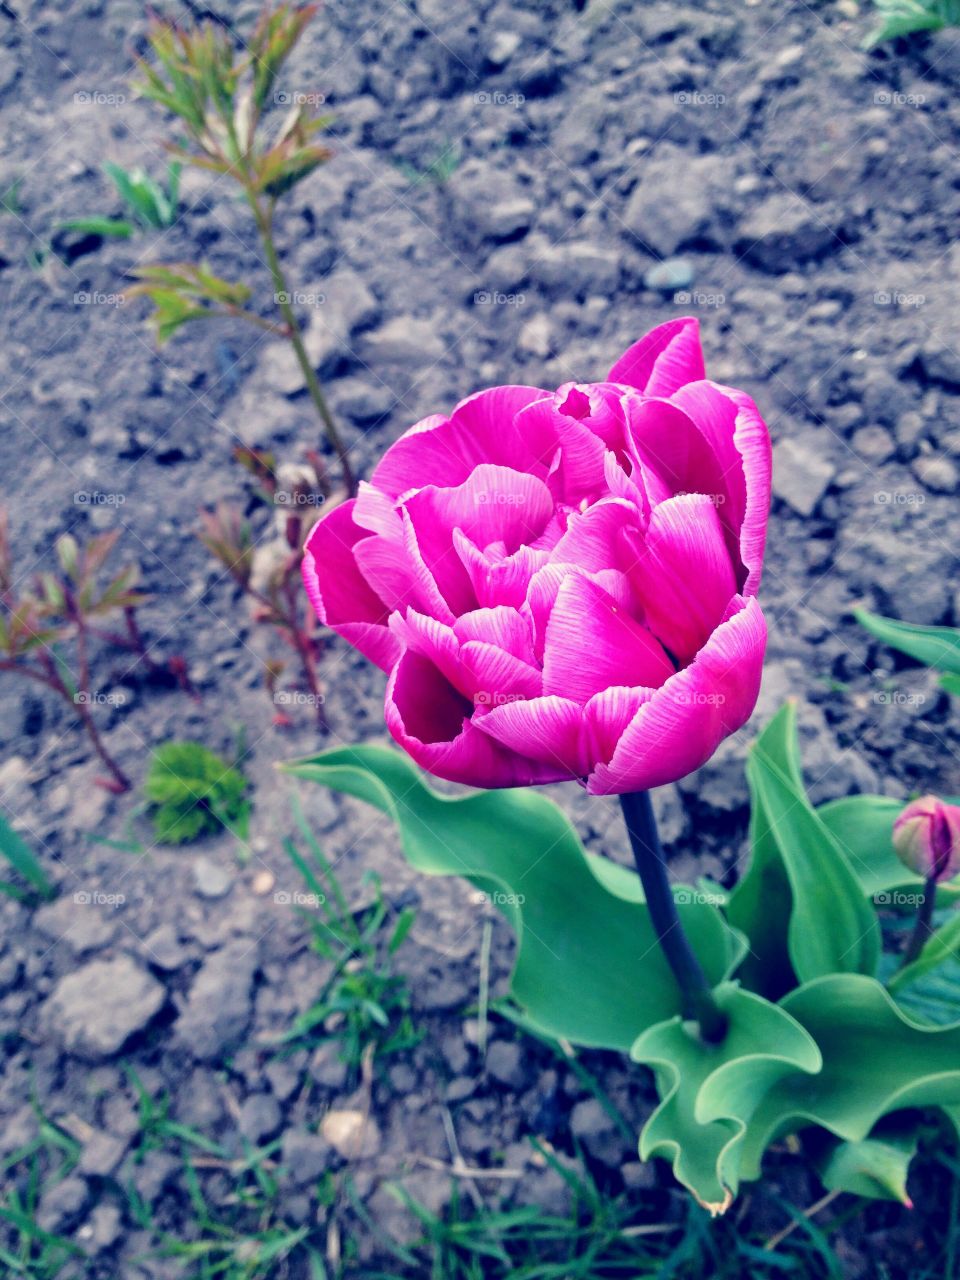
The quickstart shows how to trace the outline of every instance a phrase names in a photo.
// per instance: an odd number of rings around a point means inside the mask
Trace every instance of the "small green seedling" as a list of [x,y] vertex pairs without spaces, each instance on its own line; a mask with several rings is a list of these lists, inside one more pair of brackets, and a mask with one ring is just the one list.
[[145,796],[151,807],[156,840],[162,844],[183,844],[227,828],[241,839],[246,840],[250,806],[247,781],[236,768],[198,742],[167,742],[156,750],[144,786]]

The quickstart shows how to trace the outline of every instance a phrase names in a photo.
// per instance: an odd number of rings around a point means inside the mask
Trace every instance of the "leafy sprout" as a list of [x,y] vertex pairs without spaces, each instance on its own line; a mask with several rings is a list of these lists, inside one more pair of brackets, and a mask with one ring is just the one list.
[[245,840],[250,806],[247,796],[248,782],[236,768],[199,743],[174,741],[164,744],[155,751],[143,791],[152,808],[152,819],[158,842],[166,844],[183,844],[226,828]]

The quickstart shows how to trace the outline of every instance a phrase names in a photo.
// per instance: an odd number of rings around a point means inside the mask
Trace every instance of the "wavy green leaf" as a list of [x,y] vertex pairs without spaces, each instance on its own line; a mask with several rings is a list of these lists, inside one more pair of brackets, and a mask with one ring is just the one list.
[[790,701],[778,712],[753,746],[746,769],[752,797],[751,845],[753,858],[746,874],[731,896],[727,914],[732,924],[748,935],[751,951],[742,970],[745,984],[771,996],[779,996],[794,985],[792,975],[803,982],[835,972],[875,973],[881,949],[878,920],[839,844],[806,797],[799,765],[795,705]]
[[[396,820],[407,860],[422,873],[462,876],[487,893],[512,924],[519,940],[511,990],[528,1025],[539,1032],[580,1045],[628,1051],[641,1031],[680,1012],[679,991],[657,943],[636,875],[585,851],[568,819],[554,803],[532,790],[503,790],[448,797],[433,791],[407,757],[394,749],[367,745],[334,750],[282,766],[285,772],[361,798]],[[723,981],[743,952],[739,941],[713,905],[695,900],[677,903],[680,917],[711,983]]]
[[831,1143],[818,1162],[821,1180],[827,1190],[844,1192],[865,1197],[894,1200],[912,1208],[906,1185],[910,1163],[917,1150],[919,1139],[919,1114],[908,1112],[881,1123],[868,1138],[858,1141],[839,1141]]
[[848,1142],[863,1142],[884,1116],[905,1109],[960,1105],[960,1021],[940,1028],[924,1024],[907,1014],[877,980],[859,974],[832,974],[803,985],[782,1000],[779,1007],[794,1018],[813,1037],[823,1057],[823,1069],[815,1076],[796,1075],[773,1085],[754,1112],[743,1142],[742,1178],[758,1178],[763,1151],[776,1136],[816,1124]]
[[678,1017],[648,1029],[638,1038],[631,1051],[633,1059],[654,1069],[662,1102],[641,1132],[640,1157],[660,1155],[670,1159],[675,1177],[714,1215],[726,1211],[735,1196],[740,1180],[740,1148],[752,1111],[779,1081],[818,1071],[822,1061],[815,1041],[787,1012],[757,995],[729,983],[717,988],[716,999],[728,1017],[728,1031],[721,1044],[706,1044]]
[[950,627],[921,625],[906,623],[873,614],[861,608],[853,611],[859,623],[876,638],[921,663],[946,673],[960,674],[960,630]]
[[956,959],[960,950],[960,913],[957,913],[935,932],[927,940],[916,960],[897,971],[887,983],[888,989],[896,995],[901,989],[916,983],[950,959]]

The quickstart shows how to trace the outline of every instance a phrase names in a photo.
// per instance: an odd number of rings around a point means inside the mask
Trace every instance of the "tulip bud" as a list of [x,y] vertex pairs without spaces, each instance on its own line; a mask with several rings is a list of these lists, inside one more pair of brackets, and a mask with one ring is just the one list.
[[935,796],[929,795],[908,804],[895,821],[893,828],[893,844],[898,857],[908,867],[926,880],[938,882],[953,878],[960,870],[960,806],[946,803]]

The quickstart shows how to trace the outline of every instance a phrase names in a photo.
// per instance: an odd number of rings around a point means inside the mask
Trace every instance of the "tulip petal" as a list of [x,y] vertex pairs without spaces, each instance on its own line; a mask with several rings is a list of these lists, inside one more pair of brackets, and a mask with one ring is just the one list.
[[[398,645],[387,625],[390,609],[366,581],[355,560],[355,548],[370,536],[353,522],[354,499],[337,506],[319,520],[307,538],[302,565],[302,575],[307,594],[318,618],[383,670],[389,669],[397,659]],[[321,587],[320,567],[324,569]],[[329,572],[334,564],[337,571]]]
[[736,589],[735,575],[720,519],[711,498],[696,494],[688,494],[665,501],[654,508],[645,535],[635,538],[638,560],[629,577],[644,608],[645,624],[682,667],[701,649],[722,618]]
[[631,688],[620,686],[613,686],[593,696],[583,710],[584,721],[583,734],[586,756],[591,762],[590,771],[601,763],[607,763],[611,758],[621,738],[641,706],[652,698],[655,690],[648,688]]
[[526,386],[502,386],[481,391],[460,402],[449,417],[433,415],[414,425],[389,448],[370,477],[372,485],[394,498],[422,486],[424,478],[424,458],[429,457],[430,483],[438,487],[454,487],[462,484],[479,463],[497,463],[523,471],[532,470],[538,461],[514,424],[515,415],[532,401],[547,395],[543,390]]
[[530,664],[534,663],[532,629],[529,619],[525,617],[515,608],[501,606],[492,608],[482,608],[463,615],[454,624],[454,632],[459,642],[478,641],[492,644]]
[[752,713],[759,691],[766,640],[766,626],[756,598],[734,597],[728,615],[690,665],[674,675],[643,704],[624,733],[608,764],[600,764],[587,779],[588,794],[617,794],[646,789],[679,779],[701,767],[715,751],[722,740],[742,726]]
[[725,505],[727,495],[723,472],[712,446],[690,417],[671,401],[633,396],[628,402],[630,443],[628,447],[652,506],[678,494],[694,492],[712,496],[718,504]]
[[477,601],[482,607],[494,607],[500,605],[519,607],[524,601],[531,578],[549,559],[549,551],[523,547],[510,556],[494,557],[488,549],[482,551],[458,528],[453,533],[453,545],[467,573]]
[[400,746],[422,767],[439,777],[480,787],[492,788],[529,785],[562,780],[567,774],[558,768],[538,763],[501,746],[471,721],[472,704],[455,690],[432,663],[421,655],[408,651],[399,658],[388,682],[385,704],[385,719],[389,731]]
[[768,429],[752,399],[739,390],[704,381],[684,386],[672,397],[673,403],[684,410],[711,444],[724,478],[727,496],[726,509],[720,514],[733,531],[746,572],[742,592],[748,595],[756,593],[760,581],[771,487],[771,447]]
[[657,326],[629,348],[614,365],[608,376],[608,381],[636,388],[647,395],[668,396],[687,383],[704,379],[705,371],[699,336],[699,323],[695,318],[683,317]]
[[582,740],[583,708],[571,699],[555,696],[545,696],[509,702],[478,715],[475,722],[478,728],[502,745],[556,771],[555,781],[585,777],[591,766],[591,759],[585,752]]
[[613,685],[657,687],[674,674],[674,667],[653,635],[631,617],[621,604],[592,580],[582,575],[568,575],[561,584],[547,625],[544,658],[544,693],[556,694],[585,705],[593,695]]
[[502,543],[507,554],[513,553],[542,533],[554,510],[553,499],[546,485],[533,475],[486,463],[477,466],[463,484],[452,488],[439,488],[432,485],[422,488],[405,500],[404,511],[412,523],[423,559],[448,605],[456,615],[473,609],[476,603],[470,578],[453,544],[453,530],[459,528],[481,549],[495,543]]

